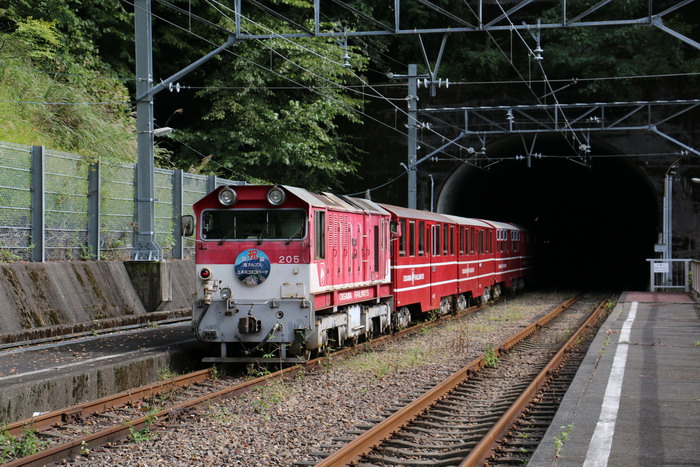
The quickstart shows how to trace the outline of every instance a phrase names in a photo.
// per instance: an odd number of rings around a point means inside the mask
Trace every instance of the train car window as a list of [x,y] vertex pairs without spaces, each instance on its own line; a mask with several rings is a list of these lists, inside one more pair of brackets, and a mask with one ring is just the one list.
[[454,225],[450,225],[449,230],[449,254],[453,256],[455,251],[454,246],[454,241],[455,237],[454,230]]
[[440,256],[441,248],[440,249],[441,243],[441,227],[439,224],[434,226],[434,231],[435,235],[433,237],[433,244],[434,242],[433,251],[433,256]]
[[406,237],[408,233],[406,229],[406,222],[405,218],[400,220],[401,231],[401,235],[399,238],[399,255],[403,257],[404,256],[406,256]]
[[483,230],[479,230],[478,235],[478,252],[481,254],[485,253],[484,252],[484,232]]
[[208,210],[203,213],[202,232],[202,239],[223,241],[230,240],[286,240],[290,241],[304,238],[306,234],[306,212],[302,210]]
[[409,221],[409,256],[415,256],[415,242],[416,238],[415,225],[415,221]]
[[465,235],[465,229],[464,227],[460,227],[458,231],[459,239],[459,253],[460,255],[464,254],[465,248],[464,249]]
[[443,231],[443,255],[448,255],[449,237],[449,233],[448,226],[445,224],[442,225]]
[[418,227],[418,233],[419,237],[418,246],[418,252],[419,256],[424,256],[425,252],[425,225],[424,221],[420,221]]
[[326,240],[325,231],[325,212],[321,211],[317,211],[315,217],[315,260],[325,259],[325,244]]

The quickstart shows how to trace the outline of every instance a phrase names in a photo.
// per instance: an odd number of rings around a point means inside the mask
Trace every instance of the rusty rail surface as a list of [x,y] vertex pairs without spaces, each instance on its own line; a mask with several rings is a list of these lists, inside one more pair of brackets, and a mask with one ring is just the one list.
[[[289,367],[186,402],[83,437],[55,445],[38,453],[4,464],[9,467],[32,465],[41,465],[78,455],[86,449],[93,449],[126,437],[134,430],[142,429],[155,418],[162,420],[196,406],[230,398],[247,391],[270,380],[291,377],[302,367],[306,368],[319,365],[330,357],[320,357],[293,367]],[[67,408],[54,411],[10,424],[7,428],[8,432],[15,437],[19,436],[27,430],[45,431],[55,426],[80,420],[91,415],[132,402],[144,399],[182,387],[188,386],[211,378],[211,370],[207,369],[159,382]],[[480,310],[484,306],[473,306],[451,315],[442,316],[433,321],[420,323],[392,334],[385,335],[353,347],[345,348],[331,354],[331,358],[358,353],[369,345],[382,345],[419,332],[422,328],[435,326],[447,320],[455,319],[467,314]]]
[[102,413],[112,408],[122,406],[130,402],[149,398],[168,391],[211,379],[211,370],[206,369],[144,386],[66,408],[53,411],[28,419],[15,422],[7,425],[7,431],[15,437],[19,436],[29,428],[39,431],[45,431],[57,425],[63,424],[82,419],[97,413]]
[[524,391],[514,403],[484,437],[480,443],[475,447],[469,455],[459,466],[464,467],[479,465],[484,465],[492,453],[496,443],[509,429],[524,412],[534,397],[549,378],[551,374],[562,362],[567,351],[574,346],[578,338],[592,328],[605,311],[605,305],[612,296],[610,293],[597,307],[588,318],[567,341]]
[[[485,355],[476,359],[456,372],[441,383],[386,419],[374,426],[334,453],[317,463],[317,467],[344,465],[359,461],[362,456],[368,453],[376,446],[388,438],[444,397],[486,364]],[[511,348],[519,342],[534,333],[539,328],[547,324],[580,299],[581,295],[577,295],[566,301],[541,318],[493,349],[496,353],[500,353]]]

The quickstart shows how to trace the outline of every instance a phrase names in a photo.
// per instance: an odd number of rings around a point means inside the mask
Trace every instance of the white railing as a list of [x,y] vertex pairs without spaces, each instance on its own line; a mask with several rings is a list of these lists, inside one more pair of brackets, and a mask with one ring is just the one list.
[[700,294],[700,261],[694,259],[691,263],[691,286],[692,290],[696,295]]
[[690,291],[690,276],[691,262],[697,272],[693,273],[693,288],[697,291],[698,274],[700,274],[700,268],[698,267],[698,262],[690,259],[646,259],[650,264],[650,281],[649,290],[653,292],[660,291],[666,291],[683,290],[685,293]]

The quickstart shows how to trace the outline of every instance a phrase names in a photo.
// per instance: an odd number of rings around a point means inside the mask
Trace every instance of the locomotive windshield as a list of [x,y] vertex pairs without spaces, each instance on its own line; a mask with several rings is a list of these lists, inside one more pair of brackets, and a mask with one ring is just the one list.
[[290,241],[304,238],[306,234],[306,213],[302,210],[208,210],[203,213],[202,224],[202,238],[208,240],[218,240],[222,241],[229,240],[281,240]]

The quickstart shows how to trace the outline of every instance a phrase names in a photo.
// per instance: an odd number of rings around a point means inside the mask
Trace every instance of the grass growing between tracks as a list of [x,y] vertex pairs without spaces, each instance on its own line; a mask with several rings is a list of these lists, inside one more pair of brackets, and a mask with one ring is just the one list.
[[398,348],[395,347],[391,349],[385,348],[377,350],[371,349],[346,362],[342,362],[344,366],[349,366],[351,370],[366,373],[370,375],[372,379],[382,378],[391,375],[402,372],[404,370],[418,366],[431,363],[438,360],[437,349],[425,345],[425,337],[431,333],[420,334],[414,343]]
[[0,433],[0,462],[4,463],[14,459],[25,457],[33,454],[43,449],[49,443],[39,440],[35,430],[28,430],[17,438],[13,437],[7,430],[3,429]]

